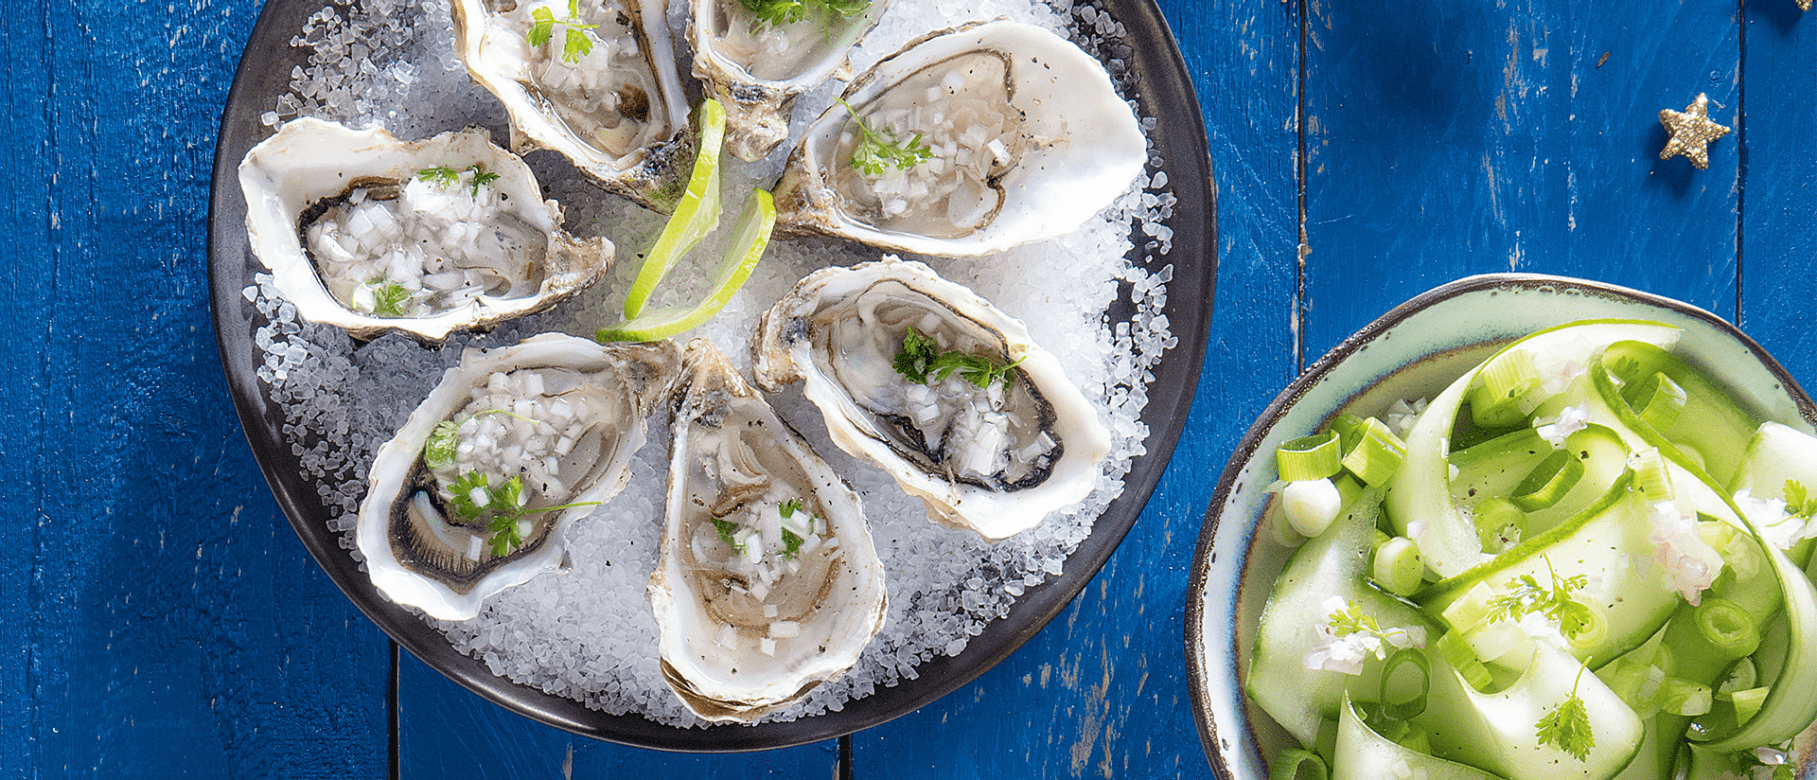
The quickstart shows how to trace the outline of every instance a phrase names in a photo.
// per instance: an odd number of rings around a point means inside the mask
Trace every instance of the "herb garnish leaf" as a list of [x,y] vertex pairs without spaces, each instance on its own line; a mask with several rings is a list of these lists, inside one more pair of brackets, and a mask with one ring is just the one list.
[[850,159],[851,165],[865,175],[874,178],[881,177],[890,169],[905,171],[932,158],[932,149],[921,141],[922,135],[918,132],[906,142],[899,142],[894,128],[885,127],[878,129],[872,129],[842,97],[836,101],[845,108],[860,132],[859,142],[854,146]]
[[1556,708],[1542,717],[1535,725],[1539,744],[1550,744],[1571,755],[1581,762],[1586,760],[1590,750],[1595,746],[1594,735],[1584,701],[1576,694],[1583,672],[1581,667],[1570,696]]
[[1000,364],[989,357],[957,351],[939,352],[937,343],[911,326],[906,330],[902,347],[892,360],[894,370],[915,384],[927,384],[945,380],[956,372],[979,388],[988,388],[993,381],[1001,379],[1007,386],[1012,380],[1011,370],[1025,360],[1026,356],[1008,364]]
[[1811,519],[1817,515],[1817,499],[1809,496],[1807,489],[1802,483],[1794,479],[1788,479],[1785,484],[1786,511],[1790,516],[1806,519]]
[[557,20],[547,7],[536,8],[532,12],[533,23],[527,35],[527,40],[532,46],[540,48],[548,44],[557,25],[566,26],[562,59],[569,64],[577,63],[592,51],[592,42],[583,31],[597,28],[598,24],[586,24],[580,19],[579,0],[569,0],[568,19]]
[[1562,633],[1573,637],[1588,628],[1594,618],[1589,613],[1589,607],[1573,598],[1572,593],[1587,586],[1588,578],[1580,574],[1565,579],[1557,575],[1547,557],[1546,561],[1552,582],[1550,587],[1541,586],[1535,577],[1523,573],[1514,584],[1509,593],[1491,598],[1488,602],[1490,611],[1487,617],[1490,622],[1499,622],[1506,619],[1518,620],[1526,615],[1537,613],[1557,623]]

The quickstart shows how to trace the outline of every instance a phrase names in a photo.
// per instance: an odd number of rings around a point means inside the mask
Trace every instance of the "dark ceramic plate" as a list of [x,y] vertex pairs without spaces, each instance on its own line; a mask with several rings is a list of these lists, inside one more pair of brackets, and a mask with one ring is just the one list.
[[[575,733],[626,744],[679,751],[729,751],[776,748],[826,740],[878,725],[929,703],[972,680],[1008,656],[1043,627],[1086,585],[1134,523],[1161,475],[1183,427],[1196,386],[1209,326],[1216,273],[1215,202],[1206,140],[1197,101],[1171,33],[1152,0],[1104,0],[1103,6],[1129,29],[1127,38],[1105,57],[1121,59],[1133,73],[1142,113],[1159,119],[1150,135],[1179,201],[1168,224],[1174,229],[1172,252],[1156,261],[1176,265],[1166,312],[1179,343],[1158,364],[1143,420],[1151,429],[1146,455],[1136,459],[1123,492],[1097,521],[1091,534],[1069,558],[1063,575],[1030,590],[1015,602],[1008,617],[990,622],[959,657],[936,657],[918,666],[919,677],[846,703],[842,710],[791,722],[689,729],[663,726],[635,715],[613,716],[493,675],[481,663],[454,650],[439,631],[380,596],[328,526],[329,517],[282,434],[283,415],[255,375],[260,355],[253,338],[262,318],[240,293],[262,268],[249,251],[237,165],[251,147],[271,133],[258,119],[288,87],[290,70],[307,55],[288,41],[324,0],[268,0],[244,53],[221,125],[214,172],[209,245],[212,305],[226,376],[250,444],[266,478],[299,537],[342,592],[401,646],[458,683],[515,712]],[[1137,247],[1149,240],[1138,232]]]
[[[1191,691],[1203,747],[1217,777],[1229,780],[1259,780],[1269,775],[1267,759],[1290,746],[1292,738],[1246,698],[1243,684],[1262,608],[1290,553],[1258,530],[1267,502],[1262,489],[1274,480],[1273,452],[1280,443],[1314,431],[1340,410],[1374,415],[1399,398],[1430,397],[1501,344],[1540,329],[1580,319],[1609,318],[1657,320],[1684,329],[1676,352],[1724,381],[1734,396],[1757,414],[1810,432],[1817,429],[1817,405],[1772,357],[1728,322],[1691,304],[1599,282],[1531,274],[1491,274],[1454,281],[1413,298],[1346,339],[1283,390],[1239,442],[1221,478],[1201,529],[1187,604],[1185,635]],[[1817,760],[1801,769],[1801,778],[1817,773]]]

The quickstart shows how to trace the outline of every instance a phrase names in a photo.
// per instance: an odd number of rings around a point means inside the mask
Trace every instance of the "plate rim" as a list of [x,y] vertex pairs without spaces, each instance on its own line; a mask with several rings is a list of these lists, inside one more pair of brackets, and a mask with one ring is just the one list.
[[1602,281],[1559,275],[1503,272],[1467,276],[1433,287],[1399,304],[1341,341],[1282,389],[1259,414],[1232,451],[1201,522],[1188,588],[1183,630],[1190,698],[1202,750],[1215,776],[1222,780],[1235,780],[1235,776],[1221,759],[1216,724],[1212,722],[1207,680],[1201,674],[1210,654],[1209,644],[1201,642],[1213,543],[1221,517],[1219,510],[1229,499],[1244,465],[1251,461],[1273,422],[1338,365],[1411,316],[1447,299],[1480,290],[1553,288],[1653,305],[1708,324],[1748,348],[1785,390],[1801,416],[1817,425],[1817,403],[1776,359],[1736,325],[1703,308],[1681,300]]
[[[912,712],[972,682],[1012,654],[1062,612],[1092,580],[1142,514],[1169,463],[1196,393],[1210,332],[1218,269],[1217,193],[1200,102],[1173,32],[1154,0],[1101,0],[1127,33],[1115,41],[1136,78],[1134,96],[1159,122],[1147,134],[1160,154],[1178,203],[1166,223],[1174,229],[1174,253],[1150,259],[1157,266],[1175,264],[1177,287],[1170,281],[1168,315],[1178,342],[1160,358],[1141,420],[1151,428],[1146,449],[1124,477],[1124,490],[1098,518],[1090,535],[1067,557],[1068,572],[1031,588],[1011,605],[1011,615],[990,621],[970,643],[979,653],[935,657],[916,666],[916,677],[845,702],[841,711],[754,726],[675,727],[659,724],[635,713],[616,715],[491,674],[481,661],[461,653],[413,613],[382,598],[319,516],[325,511],[312,491],[304,494],[285,482],[295,476],[279,466],[289,455],[265,387],[255,377],[251,333],[257,315],[242,316],[243,287],[262,269],[245,254],[244,205],[236,171],[244,150],[271,131],[256,122],[261,111],[250,102],[288,89],[288,78],[252,55],[255,42],[279,29],[285,38],[320,4],[307,0],[269,0],[261,11],[241,56],[218,129],[208,214],[209,296],[217,348],[239,423],[261,473],[295,533],[330,580],[395,645],[468,690],[515,713],[574,734],[626,745],[678,752],[707,753],[777,749],[821,742],[871,728]],[[1200,277],[1194,285],[1178,258],[1184,257]],[[1191,240],[1200,239],[1199,252],[1189,253]],[[1112,513],[1128,517],[1107,525]],[[1170,388],[1162,377],[1180,377]],[[251,114],[236,119],[235,107]],[[227,322],[245,329],[230,333]]]

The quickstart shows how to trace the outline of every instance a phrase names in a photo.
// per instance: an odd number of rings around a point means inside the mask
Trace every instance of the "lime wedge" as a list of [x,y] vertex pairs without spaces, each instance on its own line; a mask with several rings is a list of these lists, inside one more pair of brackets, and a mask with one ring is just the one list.
[[721,263],[712,290],[694,307],[667,307],[653,310],[596,332],[597,341],[653,341],[671,337],[700,325],[720,311],[750,276],[767,247],[776,218],[773,198],[768,191],[757,189],[748,198],[735,226],[735,237]]
[[717,228],[721,207],[719,160],[722,146],[726,116],[723,106],[716,100],[708,98],[698,107],[696,119],[699,128],[698,151],[686,190],[657,240],[647,253],[627,298],[624,311],[627,318],[636,318],[653,292],[675,262]]

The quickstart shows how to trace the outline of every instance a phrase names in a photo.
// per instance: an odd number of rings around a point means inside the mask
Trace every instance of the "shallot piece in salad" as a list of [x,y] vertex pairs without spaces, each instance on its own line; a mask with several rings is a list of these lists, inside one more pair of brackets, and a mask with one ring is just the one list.
[[1556,448],[1564,448],[1566,437],[1585,429],[1589,421],[1590,417],[1587,407],[1578,405],[1564,407],[1556,417],[1537,418],[1534,422],[1536,432]]
[[1534,364],[1540,378],[1540,391],[1548,396],[1556,395],[1564,391],[1578,378],[1586,373],[1586,365],[1570,356],[1570,350],[1558,350],[1535,355]]
[[1702,591],[1708,588],[1722,570],[1723,557],[1698,534],[1695,518],[1680,512],[1673,501],[1658,501],[1651,504],[1649,542],[1656,546],[1655,559],[1662,566],[1667,583],[1679,592],[1691,606],[1700,605]]
[[1426,398],[1420,398],[1410,402],[1403,399],[1398,399],[1390,406],[1386,412],[1384,421],[1393,433],[1400,437],[1405,439],[1421,413],[1425,411],[1429,403]]
[[1779,549],[1788,550],[1804,539],[1817,538],[1817,524],[1808,519],[1791,514],[1785,501],[1781,499],[1764,499],[1753,496],[1745,487],[1734,495],[1735,503],[1752,523],[1760,530],[1762,537]]
[[1343,616],[1361,614],[1342,597],[1332,596],[1320,605],[1322,612],[1334,618],[1313,626],[1318,639],[1302,660],[1306,669],[1316,671],[1335,671],[1350,675],[1359,675],[1368,656],[1385,659],[1389,648],[1423,648],[1426,643],[1425,630],[1420,627],[1380,629],[1371,618],[1363,616],[1367,622],[1360,630],[1347,625],[1341,632],[1336,625]]

